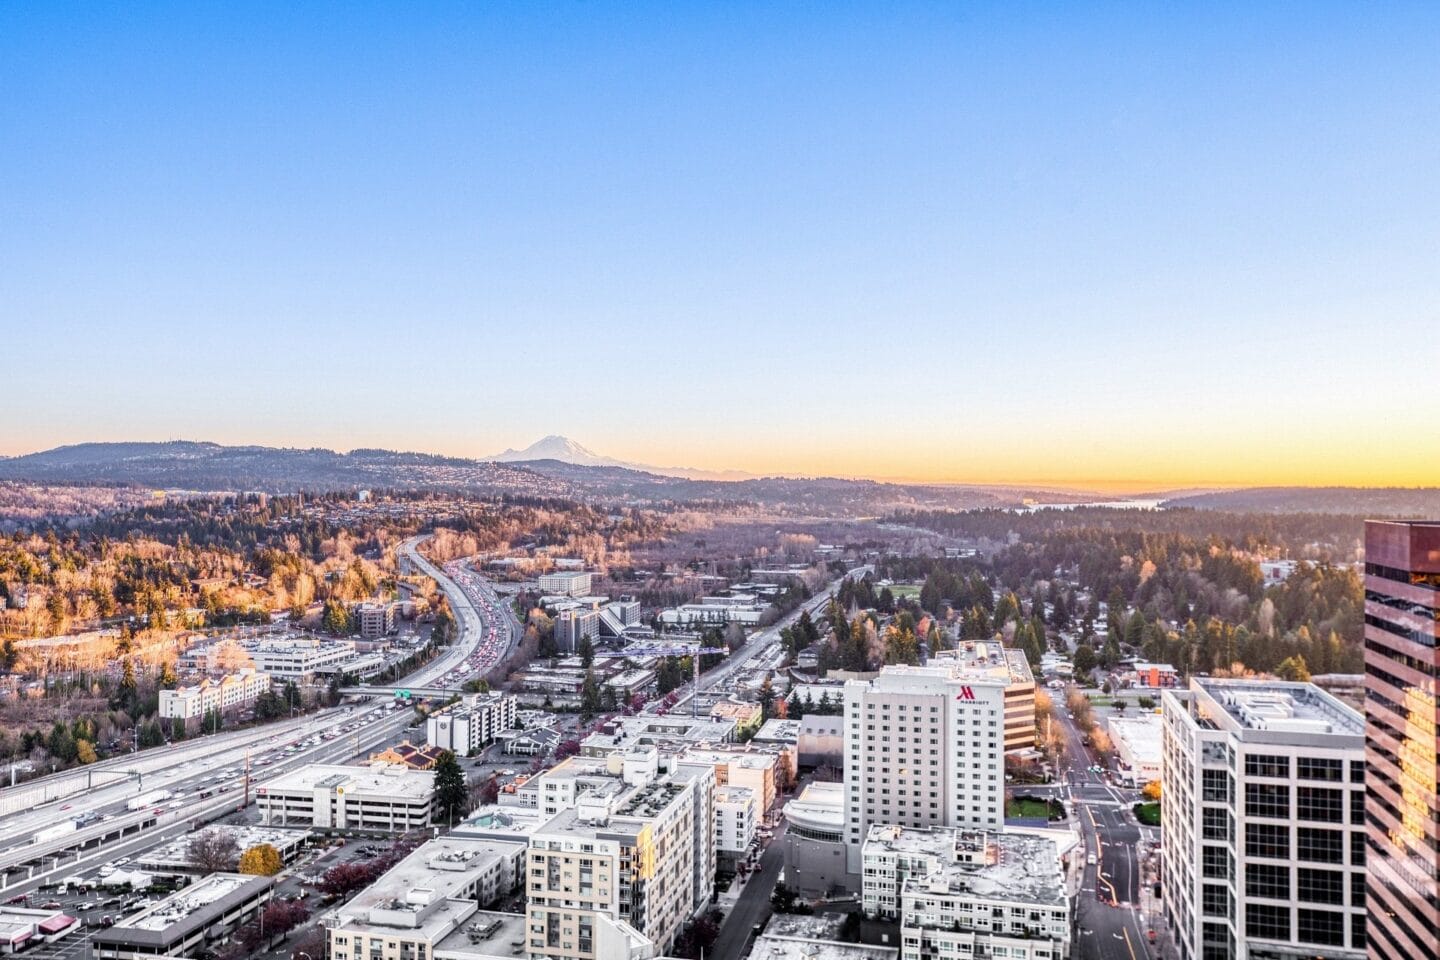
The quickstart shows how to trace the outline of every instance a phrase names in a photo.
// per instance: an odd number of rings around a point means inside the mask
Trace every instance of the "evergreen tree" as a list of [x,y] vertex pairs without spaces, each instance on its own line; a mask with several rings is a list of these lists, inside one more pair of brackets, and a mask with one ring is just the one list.
[[580,715],[582,722],[589,722],[601,708],[600,696],[598,685],[592,670],[587,669],[582,685]]
[[468,788],[464,774],[454,753],[448,750],[441,753],[434,768],[434,794],[440,818],[452,824],[468,812]]
[[588,635],[582,635],[577,648],[577,653],[584,669],[588,670],[592,667],[595,653],[593,643]]
[[758,695],[759,703],[762,709],[762,722],[772,718],[776,695],[771,679],[768,675],[762,683]]

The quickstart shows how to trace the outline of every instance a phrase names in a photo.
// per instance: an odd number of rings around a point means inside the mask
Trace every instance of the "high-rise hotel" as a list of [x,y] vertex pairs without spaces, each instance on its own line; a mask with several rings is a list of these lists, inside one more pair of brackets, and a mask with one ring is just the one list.
[[1004,762],[1007,744],[1007,710],[1013,706],[1012,688],[1029,691],[1029,730],[1033,731],[1033,678],[1022,656],[1017,659],[997,644],[973,643],[947,655],[938,655],[925,666],[890,665],[869,681],[851,680],[845,686],[844,807],[848,873],[860,874],[862,849],[872,823],[914,828],[967,827],[997,830],[1004,824]]
[[1371,521],[1366,523],[1365,624],[1366,721],[1369,938],[1368,956],[1374,959],[1440,957],[1440,804],[1437,800],[1437,711],[1436,706],[1437,624],[1440,608],[1440,522]]

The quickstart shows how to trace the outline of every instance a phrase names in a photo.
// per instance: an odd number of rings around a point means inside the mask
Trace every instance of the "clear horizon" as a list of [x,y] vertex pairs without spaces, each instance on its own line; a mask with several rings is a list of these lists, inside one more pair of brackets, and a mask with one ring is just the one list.
[[10,404],[0,454],[16,455],[70,443],[185,438],[279,446],[376,447],[478,457],[561,433],[608,457],[666,467],[1125,491],[1268,485],[1421,486],[1440,482],[1440,451],[1424,398],[1433,381],[1440,259],[1440,8],[1227,4],[1196,10],[999,4],[730,8],[603,4],[448,6],[70,8],[45,4],[0,7],[0,124],[10,148],[0,155],[0,306]]

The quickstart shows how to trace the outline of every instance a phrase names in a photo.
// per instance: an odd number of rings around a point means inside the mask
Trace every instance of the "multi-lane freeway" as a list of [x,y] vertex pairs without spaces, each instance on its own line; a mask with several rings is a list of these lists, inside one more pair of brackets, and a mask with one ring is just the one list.
[[[229,732],[103,761],[86,769],[91,788],[53,800],[55,777],[0,791],[0,889],[23,890],[45,880],[82,871],[121,853],[142,849],[247,803],[255,783],[306,764],[343,762],[391,743],[415,716],[392,701],[371,700],[239,731]],[[459,632],[456,643],[404,681],[415,686],[456,685],[488,671],[514,647],[514,621],[496,613],[503,608],[480,578],[456,566],[454,579],[415,552],[421,537],[406,541],[400,549],[417,568],[436,579],[455,613]],[[90,820],[72,834],[37,839],[37,833],[80,817]],[[165,791],[170,795],[138,810],[130,810],[132,800]]]

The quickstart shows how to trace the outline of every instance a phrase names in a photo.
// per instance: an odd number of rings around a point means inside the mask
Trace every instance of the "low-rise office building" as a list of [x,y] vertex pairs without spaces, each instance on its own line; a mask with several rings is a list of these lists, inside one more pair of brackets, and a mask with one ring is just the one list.
[[1119,762],[1121,779],[1135,786],[1141,786],[1152,781],[1157,781],[1161,778],[1162,726],[1159,716],[1151,715],[1134,718],[1110,717],[1107,722],[1107,728]]
[[323,918],[330,960],[423,960],[434,957],[436,946],[469,922],[483,906],[512,891],[524,863],[524,844],[449,835],[423,844],[356,897]]
[[432,713],[426,720],[427,741],[432,745],[452,752],[459,756],[467,756],[496,740],[500,733],[517,727],[518,706],[514,696],[493,692],[465,697],[459,702]]
[[337,640],[306,636],[292,636],[283,638],[268,639],[255,646],[250,652],[255,668],[277,680],[308,681],[325,668],[350,659],[356,654],[354,642],[346,640]]
[[588,595],[592,587],[592,574],[581,571],[559,571],[541,575],[538,579],[538,587],[541,594],[577,597]]
[[735,737],[743,739],[749,731],[758,730],[763,718],[763,710],[759,703],[728,699],[719,701],[712,705],[709,715],[712,721],[735,721]]
[[361,637],[367,640],[377,639],[393,631],[395,626],[395,605],[388,603],[363,603],[354,608],[354,612]]
[[191,957],[205,949],[213,949],[226,941],[233,932],[253,917],[271,898],[274,885],[272,878],[216,872],[130,916],[124,917],[108,928],[102,928],[91,934],[91,956],[97,960],[132,960],[136,957]]
[[314,764],[269,780],[257,787],[257,802],[263,824],[304,826],[315,829],[399,833],[430,827],[434,817],[434,772],[394,765],[378,764],[367,767]]

